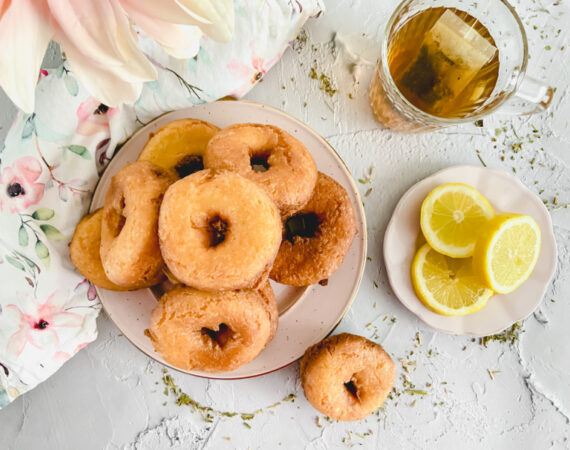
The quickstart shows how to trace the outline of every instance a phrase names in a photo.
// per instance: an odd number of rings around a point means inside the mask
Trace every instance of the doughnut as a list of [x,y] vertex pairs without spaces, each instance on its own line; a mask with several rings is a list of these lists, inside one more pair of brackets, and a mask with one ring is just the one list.
[[161,297],[151,316],[149,335],[155,349],[169,364],[185,370],[198,370],[212,373],[233,370],[253,360],[265,346],[270,336],[270,318],[260,292],[252,289],[233,291],[205,292],[186,287],[177,287]]
[[352,204],[344,188],[330,177],[319,172],[315,189],[309,202],[299,211],[294,215],[288,218],[285,223],[285,234],[277,257],[269,277],[280,283],[297,286],[306,286],[329,278],[340,266],[348,250],[357,231],[354,213]]
[[181,119],[169,123],[150,136],[138,159],[149,161],[165,169],[175,169],[179,179],[204,168],[203,158],[208,142],[218,132],[219,128],[207,122],[195,119]]
[[105,274],[114,283],[129,289],[135,289],[155,285],[163,279],[163,264],[158,241],[157,228],[159,208],[166,189],[174,180],[172,173],[148,161],[139,161],[126,165],[112,178],[110,186],[107,192],[103,209],[100,255]]
[[336,420],[347,421],[354,421],[362,419],[380,407],[392,388],[395,380],[396,370],[393,361],[380,345],[360,336],[344,333],[327,338],[307,349],[300,363],[300,377],[306,398],[316,410]]
[[76,227],[69,247],[70,257],[73,264],[80,273],[88,280],[96,286],[106,289],[118,291],[123,291],[127,289],[110,281],[105,273],[101,262],[100,253],[101,229],[103,213],[103,209],[98,210],[84,217]]
[[206,167],[219,170],[231,170],[261,185],[275,202],[283,216],[291,215],[302,207],[309,199],[315,186],[317,175],[316,165],[311,155],[304,145],[285,131],[273,126],[257,124],[239,124],[228,127],[216,134],[208,144],[204,159]]
[[264,302],[267,311],[269,315],[270,321],[270,336],[268,342],[273,339],[277,331],[279,318],[279,314],[278,307],[275,296],[273,290],[269,281],[265,281],[258,289]]
[[279,212],[271,199],[258,185],[233,172],[215,172],[205,169],[180,180],[171,185],[165,195],[160,211],[158,232],[160,240],[160,248],[165,262],[174,277],[188,286],[207,291],[228,290],[258,287],[266,280],[280,245],[282,234]]

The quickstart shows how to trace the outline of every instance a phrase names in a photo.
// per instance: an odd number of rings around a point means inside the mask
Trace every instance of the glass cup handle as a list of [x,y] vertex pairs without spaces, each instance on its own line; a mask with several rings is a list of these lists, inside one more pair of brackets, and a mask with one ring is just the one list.
[[514,95],[506,104],[506,108],[501,108],[499,112],[509,114],[528,115],[545,111],[552,102],[555,90],[541,81],[531,77],[526,76],[522,81]]

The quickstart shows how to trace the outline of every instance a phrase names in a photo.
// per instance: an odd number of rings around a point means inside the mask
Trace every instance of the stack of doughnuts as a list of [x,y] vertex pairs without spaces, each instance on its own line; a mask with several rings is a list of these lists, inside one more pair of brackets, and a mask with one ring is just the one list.
[[164,292],[152,313],[148,334],[156,351],[169,363],[184,370],[197,370],[211,373],[234,370],[255,358],[277,333],[279,313],[276,300],[268,279],[295,286],[304,286],[327,280],[340,266],[356,233],[356,223],[352,204],[344,188],[328,176],[319,172],[310,153],[301,142],[277,127],[257,124],[237,124],[221,130],[203,121],[186,119],[170,123],[151,136],[136,162],[126,165],[112,179],[103,208],[86,217],[78,224],[70,246],[71,260],[80,273],[98,287],[114,290],[132,290],[162,284]]

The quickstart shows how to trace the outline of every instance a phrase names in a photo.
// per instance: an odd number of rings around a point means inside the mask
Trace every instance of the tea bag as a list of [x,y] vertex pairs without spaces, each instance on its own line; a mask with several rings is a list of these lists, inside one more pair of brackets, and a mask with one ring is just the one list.
[[400,82],[402,86],[427,106],[429,110],[437,111],[445,107],[445,103],[458,96],[466,87],[487,62],[491,60],[497,51],[496,47],[452,11],[446,10],[426,34],[416,58],[403,73]]

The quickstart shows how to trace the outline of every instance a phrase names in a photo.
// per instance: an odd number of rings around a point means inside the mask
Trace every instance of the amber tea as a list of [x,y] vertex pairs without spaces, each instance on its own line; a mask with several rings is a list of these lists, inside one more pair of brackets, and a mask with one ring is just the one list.
[[449,126],[478,120],[499,109],[508,114],[530,114],[544,111],[552,101],[554,89],[543,82],[527,75],[528,44],[523,24],[508,0],[490,0],[482,2],[461,2],[461,10],[450,7],[448,0],[403,0],[396,8],[385,28],[380,55],[371,81],[369,94],[370,104],[377,119],[384,127],[398,132],[421,133]]
[[429,114],[444,118],[464,117],[477,111],[491,95],[498,78],[499,68],[499,55],[494,41],[488,30],[477,20],[465,12],[452,8],[438,7],[424,10],[410,18],[394,35],[388,47],[388,65],[392,78],[404,97],[416,107]]

